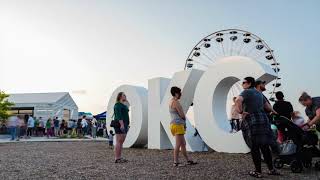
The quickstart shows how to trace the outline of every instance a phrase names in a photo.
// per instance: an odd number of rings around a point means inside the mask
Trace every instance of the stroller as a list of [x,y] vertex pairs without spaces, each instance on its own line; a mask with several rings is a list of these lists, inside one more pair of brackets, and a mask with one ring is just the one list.
[[[305,131],[286,118],[281,116],[276,116],[278,117],[274,117],[274,124],[278,127],[276,128],[283,133],[284,137],[287,141],[291,141],[293,143],[284,144],[285,148],[284,148],[277,158],[273,161],[275,168],[280,169],[285,165],[289,165],[293,173],[301,173],[304,168],[311,168],[313,164],[312,163],[312,159],[315,157],[320,157],[320,151],[317,147],[318,141],[318,137],[315,132],[311,131]],[[320,172],[320,159],[315,164],[315,168]],[[286,148],[285,152],[282,151]]]

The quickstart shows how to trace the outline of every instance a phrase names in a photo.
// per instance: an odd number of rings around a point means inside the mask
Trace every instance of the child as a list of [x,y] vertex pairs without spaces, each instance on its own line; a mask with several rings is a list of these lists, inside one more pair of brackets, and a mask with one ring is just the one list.
[[109,147],[111,149],[113,149],[113,143],[114,135],[112,130],[110,130],[109,133],[109,139],[108,137]]
[[292,114],[292,122],[298,126],[300,127],[304,127],[303,126],[305,123],[305,121],[303,117],[301,117],[300,112],[296,111],[295,110]]

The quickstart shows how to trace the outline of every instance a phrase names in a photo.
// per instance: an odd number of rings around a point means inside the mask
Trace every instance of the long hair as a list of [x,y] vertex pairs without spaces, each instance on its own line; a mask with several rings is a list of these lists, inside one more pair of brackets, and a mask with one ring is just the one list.
[[116,98],[116,101],[117,103],[120,102],[121,97],[123,96],[124,92],[119,92]]
[[248,88],[254,88],[255,86],[255,79],[252,77],[245,77],[247,78],[243,78],[249,83],[250,83],[250,87]]

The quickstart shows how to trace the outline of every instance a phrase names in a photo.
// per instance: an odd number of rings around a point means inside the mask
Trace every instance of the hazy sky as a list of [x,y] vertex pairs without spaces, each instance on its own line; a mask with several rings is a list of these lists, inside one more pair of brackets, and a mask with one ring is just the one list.
[[320,58],[320,22],[320,1],[314,0],[303,1],[293,0],[244,1],[184,0],[134,0],[20,0],[0,0],[0,89],[10,93],[67,91],[71,93],[82,111],[100,112],[106,109],[108,99],[114,89],[122,84],[147,85],[147,79],[155,77],[171,77],[174,72],[183,70],[185,60],[192,47],[202,38],[208,34],[218,30],[229,28],[238,28],[250,31],[262,37],[274,50],[277,57],[281,64],[281,76],[283,80],[283,90],[287,95],[287,99],[293,101],[297,110],[302,108],[297,102],[298,95],[304,90],[308,91],[313,95],[320,95],[320,82],[319,78]]

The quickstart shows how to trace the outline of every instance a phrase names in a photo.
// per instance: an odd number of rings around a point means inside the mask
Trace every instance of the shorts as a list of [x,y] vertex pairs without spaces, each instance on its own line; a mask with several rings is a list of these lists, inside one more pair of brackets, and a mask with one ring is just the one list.
[[128,126],[125,126],[124,131],[121,130],[120,127],[114,128],[115,132],[115,134],[127,134],[128,130],[129,130]]
[[113,141],[109,141],[109,146],[113,146]]
[[184,135],[186,131],[185,126],[182,124],[170,124],[170,129],[173,136],[178,135]]

